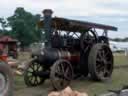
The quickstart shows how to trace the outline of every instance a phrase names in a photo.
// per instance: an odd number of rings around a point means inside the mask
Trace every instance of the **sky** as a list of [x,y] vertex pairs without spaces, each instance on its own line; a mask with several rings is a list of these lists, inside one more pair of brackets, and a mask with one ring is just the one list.
[[63,17],[72,19],[76,19],[85,21],[89,21],[97,23],[112,25],[113,26],[118,27],[118,31],[116,32],[109,32],[108,36],[112,38],[119,37],[121,38],[128,37],[128,31],[127,33],[128,27],[128,0],[0,0],[0,17],[7,17],[13,15],[14,11],[17,7],[24,7],[25,9],[26,10],[33,13],[34,14],[42,14],[42,10],[47,9],[51,9],[54,11],[53,16]]

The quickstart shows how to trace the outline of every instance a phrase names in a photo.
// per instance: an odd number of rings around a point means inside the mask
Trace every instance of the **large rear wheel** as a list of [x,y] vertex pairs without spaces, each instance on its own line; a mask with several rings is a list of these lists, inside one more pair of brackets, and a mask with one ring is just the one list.
[[90,52],[89,57],[88,65],[89,71],[91,75],[92,79],[100,81],[105,81],[109,79],[111,77],[113,69],[113,56],[111,51],[108,45],[107,44],[103,44],[99,43],[100,44],[95,44],[92,48]]

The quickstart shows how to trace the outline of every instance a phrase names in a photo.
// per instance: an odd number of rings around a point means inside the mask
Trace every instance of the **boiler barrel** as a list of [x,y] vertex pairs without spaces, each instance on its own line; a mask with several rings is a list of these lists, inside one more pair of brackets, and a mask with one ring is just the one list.
[[52,48],[48,49],[45,49],[41,51],[41,56],[39,56],[39,60],[42,62],[46,62],[44,63],[51,64],[52,63],[53,64],[56,60],[60,59],[64,59],[69,61],[72,62],[78,62],[80,58],[79,52],[72,53],[67,50],[60,50]]

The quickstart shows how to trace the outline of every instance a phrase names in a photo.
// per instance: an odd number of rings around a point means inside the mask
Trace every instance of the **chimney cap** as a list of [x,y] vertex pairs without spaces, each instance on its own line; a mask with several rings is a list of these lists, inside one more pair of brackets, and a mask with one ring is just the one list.
[[52,15],[53,11],[50,9],[45,9],[45,11],[44,9],[42,13],[45,15]]

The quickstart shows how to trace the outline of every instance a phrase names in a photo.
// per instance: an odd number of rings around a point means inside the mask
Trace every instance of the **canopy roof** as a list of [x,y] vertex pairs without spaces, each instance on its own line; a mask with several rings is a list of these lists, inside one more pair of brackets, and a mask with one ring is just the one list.
[[1,36],[0,39],[0,44],[2,42],[3,43],[16,42],[17,42],[17,40],[12,38],[9,36]]
[[[52,17],[52,25],[51,23],[52,27],[52,28],[56,28],[58,30],[70,31],[75,32],[81,32],[85,30],[88,30],[92,28],[100,29],[105,30],[117,31],[118,30],[117,27],[106,25],[89,22],[83,21],[74,20],[63,18],[54,17],[53,19]],[[42,27],[43,27],[43,20],[39,22],[39,26]]]

